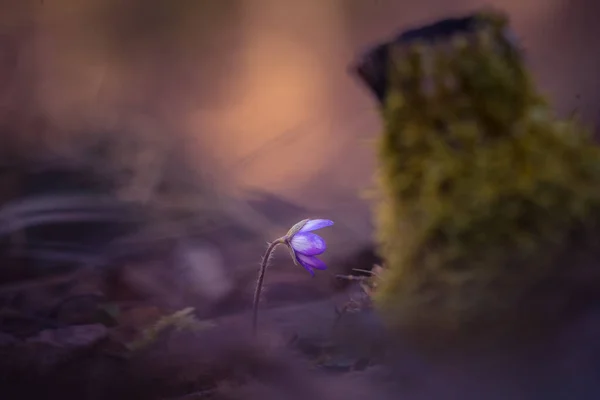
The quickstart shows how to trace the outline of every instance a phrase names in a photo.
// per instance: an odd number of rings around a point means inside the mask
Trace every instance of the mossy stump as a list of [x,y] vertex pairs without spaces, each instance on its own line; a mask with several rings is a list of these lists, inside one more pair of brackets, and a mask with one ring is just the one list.
[[358,66],[359,74],[377,96],[381,104],[384,130],[379,141],[379,197],[376,203],[378,241],[387,269],[375,302],[391,326],[441,335],[489,329],[496,331],[522,327],[553,319],[568,309],[574,291],[580,290],[582,282],[593,286],[600,282],[598,239],[600,208],[600,151],[587,131],[574,121],[562,121],[553,116],[549,106],[536,88],[522,60],[522,53],[511,36],[506,17],[502,13],[487,12],[460,19],[446,20],[424,28],[406,32],[394,41],[380,46],[365,57]]

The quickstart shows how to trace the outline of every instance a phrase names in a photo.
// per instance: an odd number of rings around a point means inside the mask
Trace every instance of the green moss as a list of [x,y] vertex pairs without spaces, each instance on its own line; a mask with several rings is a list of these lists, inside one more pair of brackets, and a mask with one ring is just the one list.
[[459,327],[482,320],[487,316],[514,310],[527,292],[541,279],[555,272],[557,256],[562,255],[573,231],[594,231],[600,207],[600,152],[584,129],[573,122],[556,120],[542,97],[538,93],[517,51],[506,37],[507,22],[502,15],[481,14],[479,28],[471,33],[436,42],[403,44],[394,48],[389,73],[391,85],[383,113],[385,127],[380,142],[380,167],[379,178],[382,198],[377,206],[378,230],[381,252],[387,264],[387,273],[375,300],[391,322],[402,324],[424,323],[446,327]]

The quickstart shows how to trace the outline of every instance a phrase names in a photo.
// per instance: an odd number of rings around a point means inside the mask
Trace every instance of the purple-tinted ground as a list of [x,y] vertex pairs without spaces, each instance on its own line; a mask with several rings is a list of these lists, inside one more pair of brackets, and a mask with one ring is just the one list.
[[[460,347],[443,343],[434,354],[397,335],[390,341],[375,314],[367,310],[357,314],[345,314],[334,327],[336,308],[359,294],[356,284],[345,285],[333,276],[338,273],[348,273],[351,268],[370,268],[377,260],[369,246],[351,241],[342,223],[336,223],[335,235],[322,230],[329,246],[325,259],[330,267],[313,278],[303,269],[293,265],[287,252],[278,250],[268,273],[259,315],[260,335],[254,342],[250,334],[250,305],[260,257],[265,248],[265,238],[250,229],[251,223],[241,226],[233,221],[214,226],[208,235],[189,230],[184,236],[158,240],[153,232],[142,231],[133,238],[109,248],[113,257],[110,265],[49,273],[24,283],[13,276],[0,286],[0,399],[58,398],[83,400],[122,399],[324,399],[464,399],[600,399],[600,303],[592,296],[583,300],[578,307],[585,310],[564,321],[558,332],[547,331],[525,341],[513,340],[511,344],[464,345]],[[277,234],[285,234],[291,223],[316,214],[267,196],[263,201],[249,205],[269,220]],[[162,317],[192,306],[201,329],[165,332],[140,349],[128,348]],[[48,264],[22,263],[16,271],[50,271],[55,268]],[[6,262],[19,258],[15,254],[5,252]],[[30,238],[44,238],[44,232]],[[75,229],[71,236],[83,235]],[[60,231],[50,231],[52,238]]]
[[[131,354],[118,346],[119,339],[127,335],[126,324],[134,325],[145,319],[152,320],[162,313],[147,304],[138,306],[127,318],[140,321],[126,321],[125,311],[116,326],[108,327],[107,338],[101,343],[60,359],[70,345],[86,343],[85,334],[41,339],[22,342],[18,352],[11,351],[10,335],[4,335],[0,341],[3,397],[9,399],[44,398],[48,396],[64,399],[307,399],[391,399],[416,400],[595,399],[600,398],[600,309],[594,307],[567,323],[556,334],[546,333],[522,343],[515,342],[510,346],[491,343],[486,346],[444,349],[444,353],[431,354],[397,338],[392,347],[384,347],[385,337],[377,318],[369,311],[343,317],[336,329],[332,329],[336,307],[344,303],[348,295],[356,295],[355,286],[335,295],[319,293],[301,273],[294,282],[289,271],[273,270],[270,275],[268,289],[260,315],[261,335],[255,343],[249,335],[250,314],[247,310],[212,320],[214,327],[196,332],[182,331],[163,335],[155,344]],[[294,291],[303,294],[293,301]],[[88,338],[95,335],[88,329]],[[311,295],[322,300],[310,300]]]

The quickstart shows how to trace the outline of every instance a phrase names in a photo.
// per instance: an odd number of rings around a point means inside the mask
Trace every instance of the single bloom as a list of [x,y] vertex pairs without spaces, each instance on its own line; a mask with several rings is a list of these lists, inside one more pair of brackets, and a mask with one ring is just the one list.
[[324,239],[311,232],[319,229],[333,225],[333,221],[324,219],[316,219],[312,220],[308,219],[299,222],[291,228],[285,238],[285,242],[290,249],[292,257],[295,263],[305,268],[310,274],[314,276],[314,270],[324,270],[327,268],[324,262],[315,256],[324,253],[327,247]]

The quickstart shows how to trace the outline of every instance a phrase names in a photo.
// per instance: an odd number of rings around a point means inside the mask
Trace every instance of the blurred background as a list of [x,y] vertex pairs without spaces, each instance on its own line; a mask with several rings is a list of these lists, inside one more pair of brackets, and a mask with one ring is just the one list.
[[[374,148],[369,141],[379,132],[379,118],[371,97],[348,71],[349,63],[368,46],[396,33],[399,29],[449,15],[466,13],[484,6],[500,7],[512,16],[512,23],[527,52],[529,63],[542,89],[552,98],[558,112],[566,116],[576,110],[592,125],[599,119],[600,89],[600,54],[588,45],[588,39],[600,34],[595,14],[585,0],[506,0],[488,1],[470,0],[403,2],[388,0],[308,0],[300,2],[273,0],[34,0],[5,1],[1,15],[2,120],[23,139],[43,133],[48,145],[60,147],[55,136],[105,130],[138,131],[168,141],[165,137],[184,137],[190,144],[185,146],[198,169],[224,193],[246,197],[251,190],[266,191],[309,208],[327,210],[328,215],[344,224],[363,240],[369,240],[369,212],[364,201],[356,196],[372,182]],[[122,157],[138,157],[132,151]]]
[[[27,344],[31,337],[52,349],[70,350],[59,339],[72,343],[73,336],[83,335],[77,349],[109,334],[115,343],[128,343],[163,315],[192,305],[203,318],[248,307],[258,264],[266,242],[280,236],[295,222],[310,217],[332,218],[337,224],[323,233],[329,246],[324,258],[334,273],[354,267],[370,268],[374,260],[369,204],[362,195],[371,187],[375,164],[375,140],[381,128],[376,102],[348,68],[363,51],[407,28],[493,6],[508,13],[537,82],[560,116],[578,115],[593,130],[600,121],[600,52],[593,42],[600,36],[599,3],[589,0],[422,0],[417,2],[380,0],[4,0],[0,2],[0,311],[0,342],[27,346],[15,349],[14,358],[39,353]],[[267,279],[266,298],[269,304],[327,295],[335,279],[327,272],[313,280],[281,253]],[[97,336],[74,330],[56,332],[52,341],[36,336],[48,329],[91,329]]]
[[[395,34],[398,30],[443,17],[467,13],[485,6],[499,7],[511,15],[512,24],[527,53],[528,62],[542,90],[549,95],[558,113],[566,117],[576,112],[592,128],[600,119],[600,53],[589,45],[589,39],[600,35],[593,2],[584,0],[501,0],[484,2],[477,0],[426,0],[411,3],[388,0],[307,0],[300,2],[273,0],[4,0],[0,17],[0,126],[3,137],[2,158],[5,169],[15,171],[15,165],[66,163],[76,170],[90,169],[110,180],[121,198],[145,204],[152,201],[164,208],[197,208],[210,203],[266,241],[279,234],[283,228],[307,216],[325,216],[338,222],[335,238],[341,244],[330,246],[330,256],[345,255],[349,246],[368,246],[371,241],[370,210],[361,195],[370,186],[374,168],[374,141],[381,126],[373,98],[349,71],[352,60],[371,45]],[[166,186],[179,187],[179,194],[158,199],[157,194]],[[215,197],[190,198],[190,191],[200,188]],[[21,178],[4,176],[1,184],[10,187]],[[40,178],[47,183],[62,179]]]
[[[36,216],[5,229],[12,257],[21,245],[20,255],[39,263],[67,259],[72,263],[90,262],[90,250],[96,263],[114,264],[116,256],[157,253],[161,245],[169,255],[177,248],[211,244],[224,264],[247,270],[252,276],[265,242],[277,237],[296,221],[308,217],[327,217],[336,221],[335,234],[330,235],[326,261],[372,256],[372,232],[368,202],[362,195],[371,186],[376,150],[373,143],[381,127],[378,112],[370,95],[349,69],[354,59],[372,45],[408,27],[490,6],[500,8],[511,15],[513,28],[525,48],[529,67],[561,116],[578,115],[593,128],[600,118],[600,53],[588,43],[600,34],[593,2],[585,0],[472,0],[401,2],[390,0],[306,0],[300,2],[265,0],[4,0],[0,17],[0,132],[2,136],[0,198],[28,215],[58,209],[47,198],[33,205],[24,201],[32,196],[76,194],[108,196],[129,219],[135,209],[137,222],[107,231],[93,225],[71,230],[69,239],[58,240],[55,231],[21,233],[22,228],[42,223]],[[86,199],[61,197],[59,209],[96,209]],[[1,222],[20,218],[9,206]],[[88,250],[81,252],[82,239],[93,232],[99,237],[85,243]],[[58,223],[65,216],[44,217]],[[109,218],[86,215],[87,221]]]

